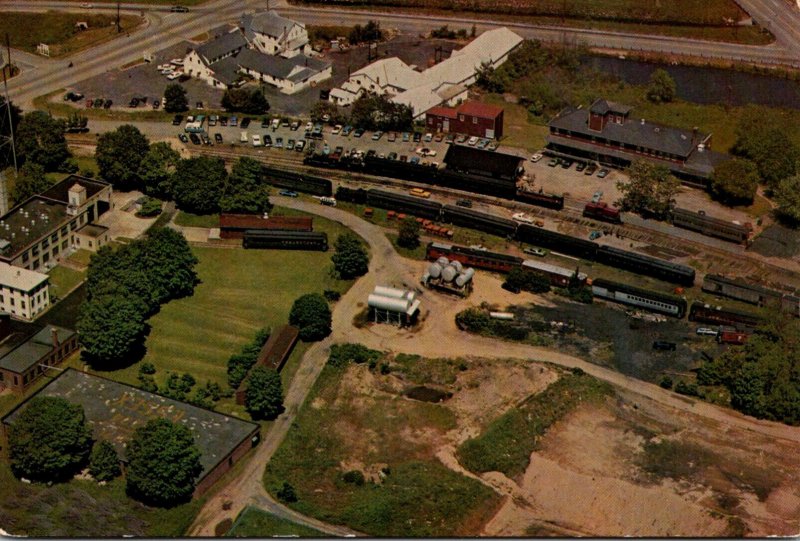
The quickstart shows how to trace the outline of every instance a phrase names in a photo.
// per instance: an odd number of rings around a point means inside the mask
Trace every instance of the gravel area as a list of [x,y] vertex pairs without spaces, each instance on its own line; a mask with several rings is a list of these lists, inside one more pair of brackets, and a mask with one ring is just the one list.
[[768,257],[780,257],[784,258],[793,257],[800,254],[800,231],[778,224],[773,224],[764,230],[753,242],[749,250]]

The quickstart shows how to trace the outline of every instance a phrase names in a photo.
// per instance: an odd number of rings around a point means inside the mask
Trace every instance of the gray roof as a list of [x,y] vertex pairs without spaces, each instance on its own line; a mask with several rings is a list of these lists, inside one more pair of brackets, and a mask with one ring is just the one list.
[[288,33],[295,24],[303,25],[297,22],[279,15],[274,11],[260,12],[262,13],[247,14],[242,17],[242,25],[249,39],[254,31],[275,38],[279,38],[283,35],[284,31]]
[[[257,432],[257,424],[147,392],[132,386],[68,368],[33,396],[43,396],[60,397],[82,406],[95,439],[105,439],[112,443],[121,457],[125,457],[124,448],[136,428],[142,426],[150,419],[162,417],[189,428],[201,453],[200,461],[203,468],[201,479],[242,442]],[[27,404],[27,400],[3,419],[3,423],[10,425]]]
[[635,147],[639,146],[679,156],[686,159],[693,150],[695,145],[706,138],[707,134],[698,134],[695,142],[691,141],[693,135],[691,131],[648,122],[642,122],[628,119],[622,124],[607,121],[601,133],[588,128],[589,110],[568,108],[549,123],[550,127],[556,128],[582,134],[588,138],[593,137],[601,137]]
[[12,335],[9,340],[0,345],[0,367],[19,374],[23,373],[38,363],[45,357],[50,354],[53,348],[51,329],[55,328],[58,332],[58,339],[62,342],[70,339],[76,332],[63,328],[49,325],[30,337],[21,340],[19,335]]
[[199,55],[208,62],[214,62],[215,59],[231,54],[237,50],[245,47],[248,43],[243,34],[238,29],[213,39],[203,44],[196,49]]
[[216,62],[215,62],[209,66],[214,74],[214,78],[226,85],[230,85],[236,81],[239,77],[239,65],[237,57],[230,56]]
[[624,115],[628,114],[631,111],[632,107],[603,99],[597,99],[590,107],[590,112],[603,115],[609,112],[612,112]]
[[[238,63],[241,67],[253,70],[259,73],[269,75],[276,78],[287,79],[292,72],[297,67],[304,67],[305,69],[289,80],[296,81],[304,79],[315,73],[327,68],[330,64],[326,62],[313,58],[300,55],[290,58],[285,58],[278,56],[267,55],[251,49],[245,49],[240,52],[236,59]],[[307,74],[301,75],[305,70]]]

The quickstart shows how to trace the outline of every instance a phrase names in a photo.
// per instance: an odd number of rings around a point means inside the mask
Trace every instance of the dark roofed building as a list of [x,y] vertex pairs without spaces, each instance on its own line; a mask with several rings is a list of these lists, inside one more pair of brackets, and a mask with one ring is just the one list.
[[447,169],[459,172],[496,178],[516,182],[522,170],[523,157],[497,152],[488,151],[458,144],[451,144],[443,160]]
[[305,86],[310,82],[318,82],[330,77],[332,72],[331,63],[302,55],[295,56],[288,58],[264,54],[252,49],[245,49],[236,57],[236,61],[243,72],[255,78],[275,86],[289,93],[293,93]]
[[642,159],[666,166],[681,180],[705,187],[716,165],[728,159],[727,155],[711,151],[711,135],[694,130],[686,130],[654,123],[641,119],[631,118],[632,107],[598,99],[588,109],[576,108],[567,108],[549,123],[548,147],[554,154],[576,159],[595,161],[619,167],[627,167],[633,160]]
[[433,107],[426,112],[426,125],[429,130],[437,132],[454,133],[460,133],[485,138],[501,138],[503,134],[503,120],[504,108],[475,101],[467,101],[455,108],[441,106]]
[[190,430],[201,453],[200,460],[203,470],[195,488],[195,496],[203,494],[227,471],[259,441],[259,426],[254,423],[144,391],[138,388],[69,368],[60,374],[3,419],[4,430],[12,424],[31,398],[38,396],[60,397],[82,406],[95,439],[106,439],[115,447],[120,457],[125,457],[125,444],[132,437],[134,430],[153,418],[165,418],[175,423],[183,424]]
[[196,51],[207,64],[212,64],[227,57],[233,56],[246,47],[248,43],[241,31],[236,30],[213,39],[198,47]]
[[32,331],[30,325],[23,325],[10,321],[9,314],[0,314],[0,390],[7,388],[22,393],[52,366],[57,366],[73,352],[78,350],[77,335],[74,331],[52,325],[42,328],[36,328]]

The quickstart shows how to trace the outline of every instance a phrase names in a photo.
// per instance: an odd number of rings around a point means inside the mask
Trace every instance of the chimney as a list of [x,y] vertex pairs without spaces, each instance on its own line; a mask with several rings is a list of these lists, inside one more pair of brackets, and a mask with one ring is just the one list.
[[694,146],[697,142],[698,135],[699,131],[699,128],[695,126],[692,130],[692,145]]
[[644,125],[645,124],[645,120],[643,117],[641,120],[641,125]]
[[54,351],[55,349],[56,351],[59,347],[58,331],[56,327],[51,327],[51,339]]

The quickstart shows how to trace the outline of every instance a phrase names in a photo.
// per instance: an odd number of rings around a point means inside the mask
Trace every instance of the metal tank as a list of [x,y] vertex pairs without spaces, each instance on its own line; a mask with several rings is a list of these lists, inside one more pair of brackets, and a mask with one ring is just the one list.
[[436,262],[437,263],[441,266],[444,267],[448,265],[449,263],[449,259],[443,256],[439,258],[438,258]]
[[374,308],[385,310],[397,313],[405,313],[408,309],[411,303],[406,299],[398,299],[374,294],[370,294],[368,298],[368,306]]
[[454,260],[450,262],[450,266],[454,267],[455,268],[457,273],[461,273],[463,270],[463,266],[461,262],[456,260]]
[[448,266],[443,269],[442,274],[442,279],[446,282],[450,282],[456,277],[457,273],[456,269],[452,266]]
[[431,278],[437,279],[441,276],[442,268],[438,263],[434,263],[430,264],[427,271]]
[[475,270],[472,268],[468,268],[465,272],[459,275],[456,279],[456,286],[462,287],[471,280],[475,273]]
[[405,290],[383,286],[375,286],[373,293],[376,295],[393,298],[397,298],[399,299],[404,298],[406,293]]

